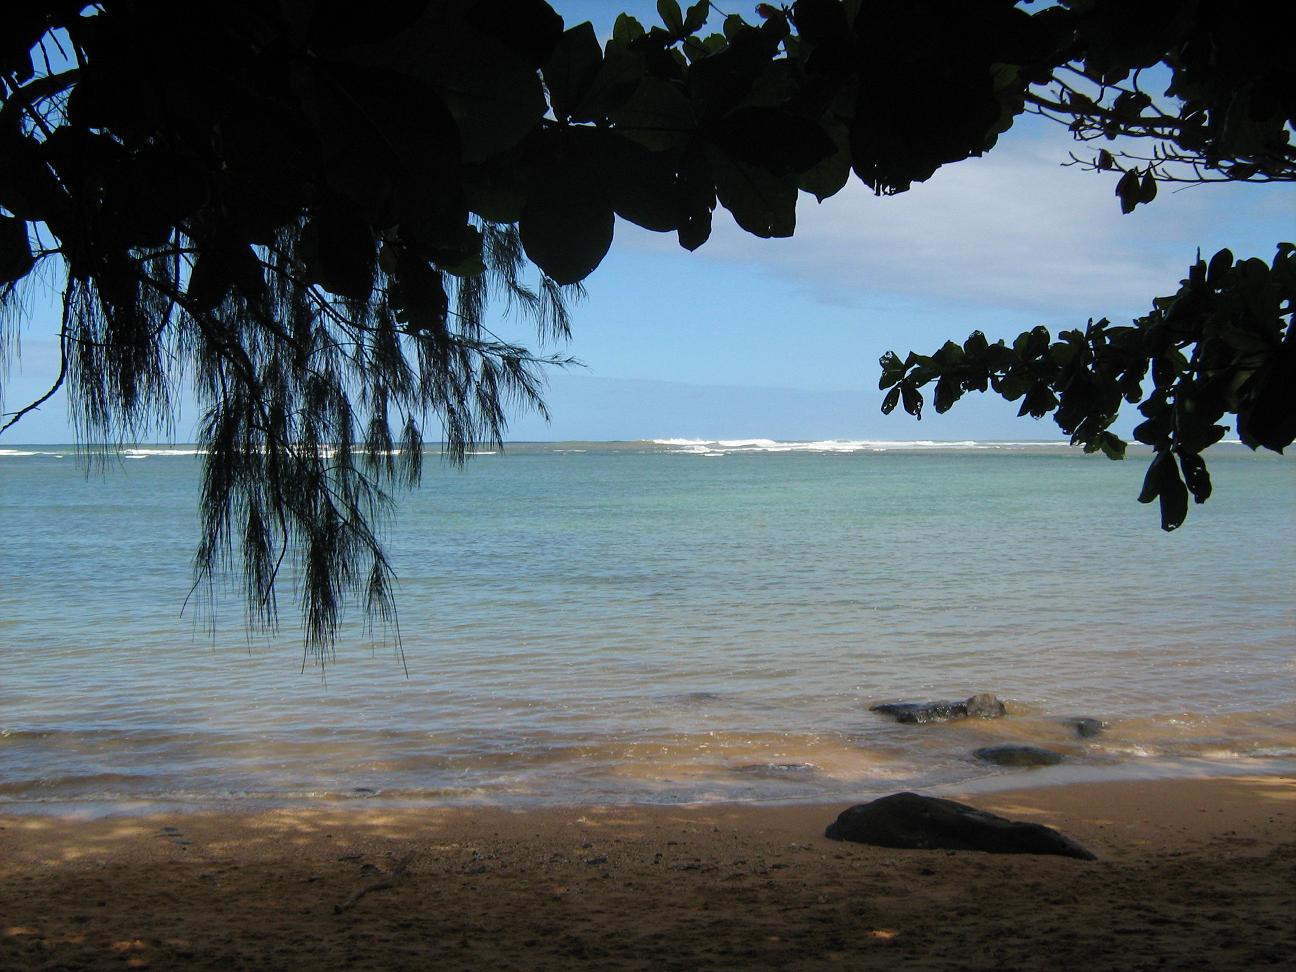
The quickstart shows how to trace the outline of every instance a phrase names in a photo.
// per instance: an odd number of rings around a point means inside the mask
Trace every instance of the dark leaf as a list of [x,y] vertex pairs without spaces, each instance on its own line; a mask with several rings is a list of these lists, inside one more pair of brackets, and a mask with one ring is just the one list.
[[33,220],[45,220],[64,210],[68,204],[67,197],[55,176],[42,157],[38,144],[30,138],[14,134],[0,135],[0,205],[16,217]]
[[520,221],[521,238],[528,257],[559,284],[572,284],[582,280],[599,265],[611,245],[614,229],[613,210],[594,160],[598,156],[591,151],[580,129],[550,132],[542,144],[540,163],[535,174],[531,191]]
[[[454,5],[429,4],[426,13],[413,27],[391,42],[351,48],[342,55],[348,63],[363,64],[374,70],[418,81],[425,91],[431,89],[453,117],[457,130],[456,145],[465,161],[478,162],[518,145],[539,123],[548,108],[537,67],[496,37],[479,29],[471,23],[445,19]],[[417,104],[405,104],[403,98],[391,108],[393,114],[420,121],[424,113]]]
[[309,279],[335,294],[354,300],[367,300],[372,293],[376,259],[375,242],[371,228],[348,201],[335,197],[327,197],[315,209],[307,231],[314,245],[314,261],[307,267]]
[[839,124],[827,130],[827,134],[836,147],[835,151],[799,175],[798,180],[798,188],[812,194],[821,202],[839,192],[848,182],[851,172],[851,163],[848,144],[849,132],[845,125]]
[[250,300],[256,301],[263,295],[265,284],[260,265],[252,248],[247,243],[229,239],[219,239],[201,247],[190,276],[186,294],[198,310],[212,310],[222,302],[233,290],[237,290]]
[[798,0],[793,5],[793,16],[799,35],[812,44],[820,46],[849,43],[851,39],[850,28],[841,4],[835,0]]
[[613,30],[613,42],[622,47],[628,47],[631,42],[645,35],[646,31],[640,22],[634,17],[626,13],[622,13],[617,16]]
[[408,28],[419,18],[427,4],[427,0],[389,0],[379,5],[340,3],[311,4],[309,9],[313,15],[307,31],[311,47],[316,50],[334,49],[385,40]]
[[313,71],[300,71],[296,77],[298,92],[322,142],[325,177],[332,190],[354,201],[361,215],[374,226],[385,227],[400,222],[435,218],[447,201],[458,211],[447,216],[449,222],[460,223],[466,208],[457,197],[460,159],[458,131],[452,116],[436,93],[412,77],[391,71],[315,61]]
[[23,220],[0,215],[0,286],[9,284],[22,278],[32,269],[34,262],[27,230],[27,223]]
[[396,310],[396,319],[413,332],[439,333],[445,331],[449,302],[445,291],[443,274],[434,268],[425,260],[403,248],[397,255],[395,277],[391,290],[390,298]]
[[1211,479],[1204,460],[1200,454],[1189,452],[1179,452],[1180,463],[1188,489],[1191,493],[1195,502],[1199,504],[1203,503],[1211,496],[1212,488]]
[[680,5],[676,0],[657,0],[656,8],[666,29],[675,37],[681,37],[686,33],[684,19]]
[[643,59],[610,45],[601,66],[578,105],[572,111],[572,120],[596,122],[611,116],[627,102],[635,92],[643,76]]
[[688,34],[694,34],[705,25],[709,12],[709,0],[700,0],[688,7],[684,20],[684,32]]
[[581,103],[603,64],[603,53],[591,23],[585,22],[563,33],[544,67],[544,79],[549,92],[555,115],[560,119],[568,118]]
[[879,363],[882,371],[879,381],[879,389],[884,390],[898,383],[903,377],[907,367],[894,352],[889,351],[880,356]]
[[714,178],[706,153],[694,145],[686,154],[679,169],[679,196],[681,211],[681,220],[678,232],[678,238],[681,246],[691,251],[701,246],[709,237],[712,227],[712,213],[716,204],[716,191]]
[[712,150],[709,155],[715,180],[716,194],[721,204],[730,211],[737,223],[746,231],[762,238],[791,237],[795,228],[795,209],[798,191],[793,175],[774,176],[766,170],[734,158],[718,150]]
[[1134,439],[1139,442],[1160,448],[1169,442],[1173,426],[1168,410],[1148,419],[1136,426],[1133,432]]
[[1132,169],[1125,172],[1117,182],[1115,193],[1119,199],[1122,213],[1129,214],[1142,201],[1142,190],[1137,172]]
[[890,414],[894,409],[899,401],[901,393],[901,387],[897,386],[891,388],[884,398],[881,407],[882,414]]
[[1278,354],[1254,379],[1254,391],[1251,403],[1238,409],[1238,433],[1241,440],[1252,448],[1263,447],[1280,453],[1296,439],[1296,331],[1290,330]]
[[933,404],[937,412],[941,414],[946,412],[961,398],[963,391],[957,380],[947,376],[943,376],[937,382],[933,398]]
[[904,383],[899,386],[905,411],[921,421],[921,414],[924,402],[922,394],[912,384]]
[[662,154],[651,152],[641,144],[611,132],[598,131],[588,140],[597,157],[596,165],[606,188],[612,206],[617,215],[647,229],[660,232],[676,230],[680,226],[681,214],[680,191],[673,168]]
[[662,150],[682,147],[687,144],[697,126],[697,121],[691,104],[680,88],[668,81],[651,77],[645,77],[632,96],[612,117],[619,132],[640,142],[652,150]]
[[1163,530],[1172,531],[1182,525],[1187,515],[1188,505],[1188,491],[1180,477],[1173,453],[1168,450],[1157,453],[1149,466],[1138,501],[1143,504],[1160,498],[1161,524]]
[[1029,415],[1036,418],[1040,418],[1057,408],[1059,401],[1053,390],[1046,382],[1035,381],[1026,393],[1018,413],[1019,417]]
[[1150,167],[1145,173],[1141,181],[1138,201],[1142,203],[1149,203],[1155,199],[1157,194],[1157,185],[1154,176]]
[[776,176],[802,173],[838,152],[839,148],[819,124],[785,109],[752,107],[736,109],[708,129],[708,137],[728,155]]
[[545,0],[477,0],[466,18],[468,23],[484,34],[494,37],[534,68],[539,68],[547,62],[563,31],[563,20]]
[[1207,271],[1207,283],[1213,287],[1219,287],[1225,274],[1232,268],[1234,260],[1233,253],[1226,248],[1217,252],[1210,260]]
[[1124,441],[1112,433],[1107,431],[1100,432],[1095,440],[1097,447],[1111,460],[1121,460],[1125,458],[1127,445]]

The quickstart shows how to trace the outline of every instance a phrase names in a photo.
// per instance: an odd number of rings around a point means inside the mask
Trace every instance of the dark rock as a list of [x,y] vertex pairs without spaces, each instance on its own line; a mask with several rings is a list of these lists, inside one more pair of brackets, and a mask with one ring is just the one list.
[[961,719],[967,716],[966,702],[957,701],[934,701],[932,702],[908,702],[886,703],[872,706],[870,710],[891,716],[898,722],[909,724],[923,724]]
[[885,797],[845,810],[826,830],[825,837],[892,848],[913,848],[984,851],[990,853],[1022,853],[1065,856],[1085,860],[1095,860],[1096,856],[1058,831],[1036,823],[1013,821],[957,802],[905,792]]
[[1006,714],[1006,707],[995,695],[981,692],[963,701],[950,700],[923,702],[908,702],[886,703],[871,706],[869,710],[892,716],[898,722],[909,724],[923,724],[956,720],[969,717],[996,718]]
[[1062,762],[1064,758],[1062,754],[1036,746],[1016,744],[1004,744],[980,748],[974,752],[974,756],[984,761],[1004,766],[1039,766],[1054,765]]
[[1072,727],[1079,738],[1091,738],[1100,734],[1106,726],[1102,721],[1092,718],[1075,718],[1067,720],[1065,724]]
[[1006,705],[994,695],[989,693],[978,693],[967,699],[965,703],[968,717],[987,718],[998,718],[1006,715]]

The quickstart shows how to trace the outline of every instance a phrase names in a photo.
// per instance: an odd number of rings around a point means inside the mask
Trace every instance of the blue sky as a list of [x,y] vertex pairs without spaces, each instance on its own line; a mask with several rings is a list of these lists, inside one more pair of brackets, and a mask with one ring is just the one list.
[[[720,210],[711,241],[692,255],[678,247],[672,234],[653,234],[619,221],[613,251],[586,284],[589,298],[574,308],[574,340],[562,349],[587,366],[550,378],[551,425],[533,416],[515,416],[510,437],[518,440],[663,438],[1034,439],[1058,437],[1052,423],[1015,418],[1015,406],[975,395],[942,417],[880,416],[876,360],[886,349],[932,351],[947,338],[964,339],[974,328],[1004,338],[1041,323],[1055,329],[1082,325],[1091,316],[1125,320],[1146,312],[1152,297],[1172,292],[1199,248],[1207,255],[1225,245],[1239,255],[1272,256],[1275,241],[1292,238],[1296,191],[1290,186],[1212,186],[1162,192],[1154,203],[1122,216],[1114,196],[1114,178],[1060,166],[1074,146],[1064,128],[1024,117],[986,157],[944,167],[930,180],[895,198],[874,198],[857,182],[824,204],[802,195],[795,238],[765,241],[746,235]],[[36,306],[22,346],[21,370],[10,374],[3,408],[13,410],[42,391],[56,370],[53,311]],[[621,9],[656,23],[654,2],[555,0],[569,27],[588,18],[604,37]],[[69,440],[65,403],[56,399],[6,434],[0,445]],[[181,416],[175,437],[186,439],[196,417],[191,408]],[[749,5],[725,7],[750,16]]]

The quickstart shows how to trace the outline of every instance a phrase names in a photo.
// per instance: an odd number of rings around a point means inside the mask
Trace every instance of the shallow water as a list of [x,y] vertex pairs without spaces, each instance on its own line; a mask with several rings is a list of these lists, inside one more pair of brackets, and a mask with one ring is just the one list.
[[[1114,463],[1061,448],[1029,445],[719,442],[526,445],[475,458],[464,472],[430,462],[422,490],[403,496],[390,534],[407,674],[390,641],[368,639],[358,621],[343,630],[335,662],[304,669],[288,591],[283,636],[247,636],[236,596],[215,603],[216,635],[186,601],[194,542],[198,461],[191,450],[141,450],[89,480],[71,450],[33,446],[0,450],[0,514],[8,539],[0,553],[0,806],[14,809],[161,802],[368,800],[453,803],[847,799],[907,787],[990,782],[1031,772],[984,766],[969,755],[978,745],[1020,741],[1058,749],[1074,773],[1194,772],[1244,761],[1252,771],[1296,760],[1296,477],[1291,462],[1224,445],[1211,452],[1217,494],[1171,536],[1158,531],[1155,509],[1135,504],[1145,462]],[[1007,700],[1009,719],[901,726],[867,710],[878,701],[961,697],[989,690]],[[1101,736],[1081,740],[1062,720],[1080,715],[1108,723]]]

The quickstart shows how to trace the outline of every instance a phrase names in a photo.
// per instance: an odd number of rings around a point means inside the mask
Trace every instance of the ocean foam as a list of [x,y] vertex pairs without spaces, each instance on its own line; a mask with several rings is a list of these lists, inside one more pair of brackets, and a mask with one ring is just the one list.
[[782,441],[763,438],[721,440],[716,439],[662,438],[649,440],[653,445],[669,447],[681,453],[708,456],[723,455],[733,453],[783,453],[796,452],[819,453],[844,453],[928,450],[991,450],[1065,447],[1067,443],[1060,441],[987,441],[967,440],[949,441],[927,440],[840,440]]

